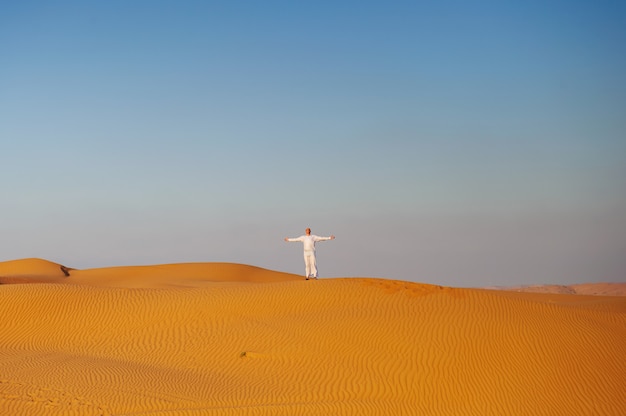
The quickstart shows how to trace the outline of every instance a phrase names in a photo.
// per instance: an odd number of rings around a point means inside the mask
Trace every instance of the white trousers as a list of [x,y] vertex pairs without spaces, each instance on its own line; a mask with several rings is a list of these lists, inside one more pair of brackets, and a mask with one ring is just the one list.
[[316,260],[315,251],[304,251],[304,255],[305,269],[306,277],[312,277],[317,278],[318,274],[316,264]]

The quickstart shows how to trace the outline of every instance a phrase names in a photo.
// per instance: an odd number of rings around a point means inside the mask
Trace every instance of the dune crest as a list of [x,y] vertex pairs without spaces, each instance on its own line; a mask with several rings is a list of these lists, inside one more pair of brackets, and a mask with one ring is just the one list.
[[543,294],[454,288],[384,279],[342,278],[307,281],[298,276],[270,271],[250,266],[221,263],[130,267],[73,271],[62,283],[0,285],[0,316],[12,318],[0,320],[0,415],[282,415],[291,414],[380,415],[530,414],[535,415],[626,415],[626,361],[626,298]]
[[570,285],[536,285],[522,286],[500,287],[492,287],[488,289],[522,292],[543,293],[552,294],[575,294],[584,295],[607,296],[626,296],[626,283],[622,282],[616,282],[610,283],[602,282],[600,283],[590,283]]
[[80,270],[71,268],[46,260],[35,258],[0,262],[0,284],[17,283],[63,283],[110,287],[144,288],[171,287],[198,287],[209,284],[220,283],[235,283],[239,282],[260,283],[301,280],[300,276],[288,273],[279,272],[248,265],[216,262],[208,263],[182,263],[140,266],[124,266],[97,268]]
[[5,283],[21,283],[48,282],[59,281],[67,277],[72,269],[62,265],[50,261],[37,258],[22,259],[0,262],[0,284]]
[[253,266],[231,263],[179,263],[147,266],[126,266],[79,270],[73,271],[66,282],[70,283],[108,287],[162,288],[171,287],[198,287],[220,283],[263,283],[301,280],[301,276],[273,271]]

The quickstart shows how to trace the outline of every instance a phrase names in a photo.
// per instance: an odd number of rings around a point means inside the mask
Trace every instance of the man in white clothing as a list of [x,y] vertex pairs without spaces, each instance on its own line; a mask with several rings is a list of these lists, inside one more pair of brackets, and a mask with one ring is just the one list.
[[334,240],[336,236],[332,235],[329,237],[322,237],[311,234],[310,227],[305,229],[306,234],[296,238],[287,238],[283,239],[288,242],[302,242],[304,247],[304,255],[306,279],[312,278],[317,279],[317,272],[315,252],[315,242],[321,241]]

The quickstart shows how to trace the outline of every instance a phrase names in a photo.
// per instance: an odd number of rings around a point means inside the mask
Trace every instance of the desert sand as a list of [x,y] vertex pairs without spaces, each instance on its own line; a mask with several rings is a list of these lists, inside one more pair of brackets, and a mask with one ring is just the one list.
[[0,415],[501,415],[626,415],[626,297],[455,288],[375,278],[338,278],[306,281],[300,276],[244,265],[221,263],[198,263],[74,270],[40,258],[0,262]]
[[492,289],[522,292],[567,294],[597,295],[616,296],[626,296],[626,283],[585,283],[587,284],[564,285],[536,285],[501,287],[489,287]]

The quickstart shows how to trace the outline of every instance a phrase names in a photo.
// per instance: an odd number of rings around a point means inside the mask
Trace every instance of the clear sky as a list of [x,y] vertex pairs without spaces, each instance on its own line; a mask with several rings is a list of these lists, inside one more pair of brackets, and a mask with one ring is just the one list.
[[301,244],[283,242],[311,227],[315,235],[337,235],[335,241],[318,243],[320,277],[371,276],[455,286],[477,286],[551,283],[564,284],[626,280],[626,3],[619,1],[212,1],[0,1],[0,261],[36,256],[77,268],[191,262],[234,262],[294,273],[304,273]]

